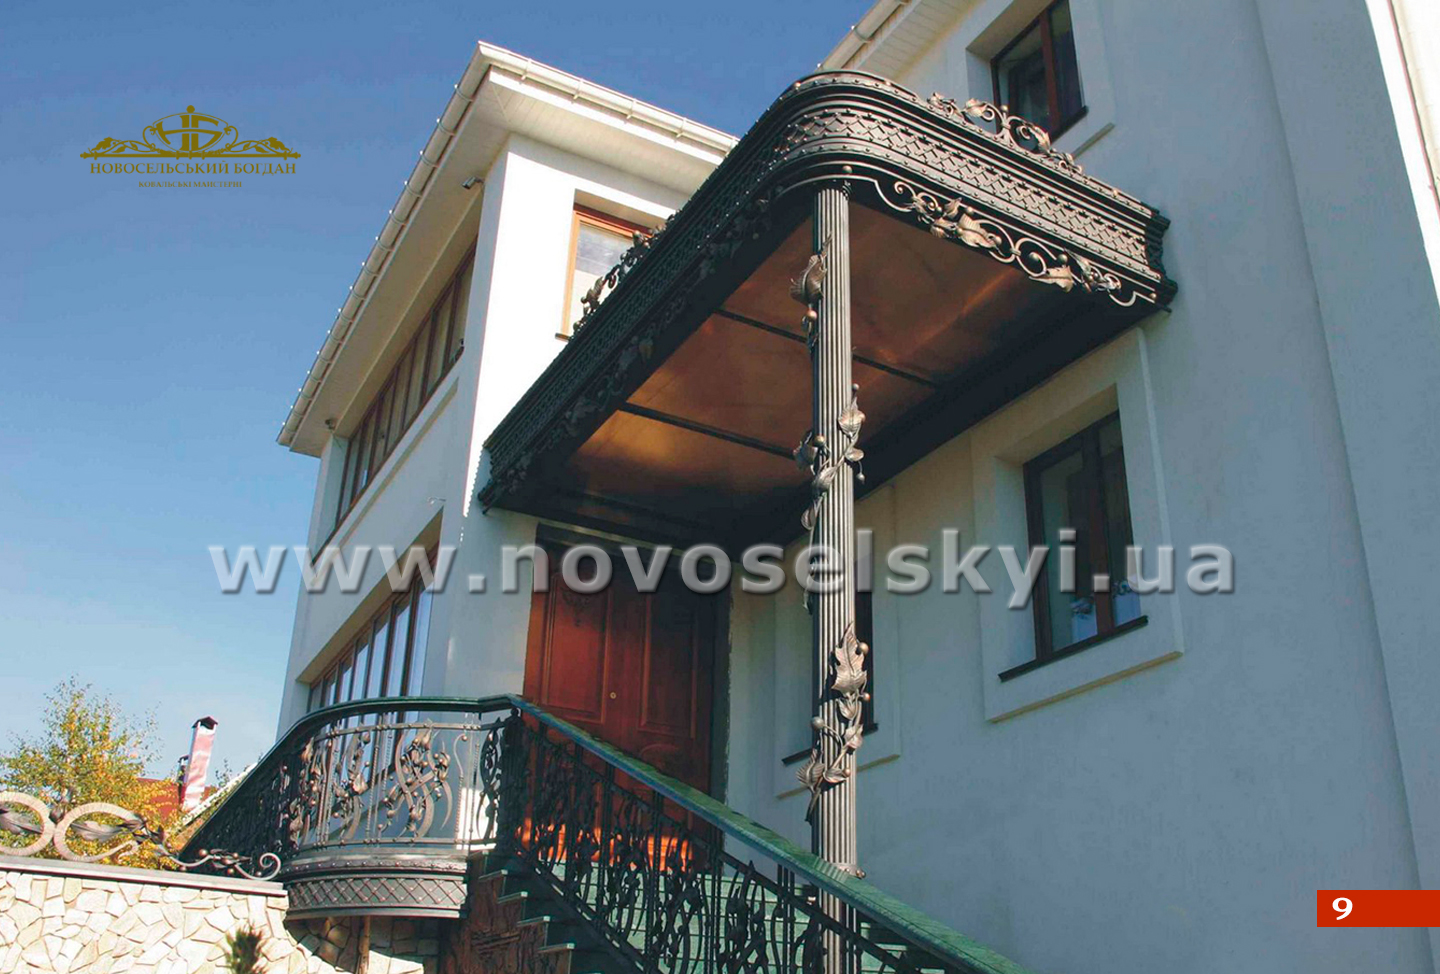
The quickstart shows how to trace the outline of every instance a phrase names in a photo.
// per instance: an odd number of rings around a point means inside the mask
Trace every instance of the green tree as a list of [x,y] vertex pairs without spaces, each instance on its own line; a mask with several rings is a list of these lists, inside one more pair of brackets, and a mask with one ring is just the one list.
[[155,756],[155,721],[151,714],[136,718],[122,711],[110,698],[71,677],[48,695],[42,733],[33,737],[15,737],[9,754],[0,757],[0,789],[25,792],[63,810],[87,802],[110,802],[152,819],[148,809],[161,789],[174,785],[142,780],[144,768]]

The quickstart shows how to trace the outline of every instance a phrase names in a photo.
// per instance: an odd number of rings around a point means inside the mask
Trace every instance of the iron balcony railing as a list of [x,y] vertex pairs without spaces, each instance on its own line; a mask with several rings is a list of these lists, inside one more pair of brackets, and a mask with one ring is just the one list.
[[424,852],[464,859],[478,851],[536,881],[640,971],[688,974],[717,971],[792,972],[796,974],[945,971],[954,974],[1026,974],[1023,968],[847,872],[837,869],[713,798],[652,768],[520,698],[503,696],[474,701],[437,698],[404,698],[339,705],[308,715],[293,727],[189,843],[187,854],[212,846],[257,858],[268,851],[282,859],[282,877],[316,858]]
[[499,733],[514,707],[508,696],[476,701],[419,697],[378,699],[336,705],[311,713],[296,723],[187,842],[186,853],[218,848],[258,862],[266,853],[279,857],[283,875],[301,861],[391,850],[398,855],[419,853],[462,859],[471,851],[494,843]]

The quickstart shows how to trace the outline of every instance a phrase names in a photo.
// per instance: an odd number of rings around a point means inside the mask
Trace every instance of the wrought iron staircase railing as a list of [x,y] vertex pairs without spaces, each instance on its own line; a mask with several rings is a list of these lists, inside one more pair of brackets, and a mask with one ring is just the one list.
[[516,696],[483,699],[405,698],[339,705],[309,715],[294,726],[195,835],[185,853],[220,847],[256,859],[268,852],[280,857],[294,916],[382,913],[455,917],[463,912],[466,861],[479,852],[536,883],[638,971],[689,974],[736,971],[848,974],[944,971],[956,974],[1026,974],[1021,967],[853,875],[837,869],[743,815]]
[[699,791],[665,775],[526,701],[515,701],[518,715],[503,730],[498,851],[540,880],[574,912],[587,921],[640,970],[680,974],[720,971],[771,972],[965,972],[969,974],[1025,974],[1022,967],[912,908],[869,883],[829,865],[779,835]]

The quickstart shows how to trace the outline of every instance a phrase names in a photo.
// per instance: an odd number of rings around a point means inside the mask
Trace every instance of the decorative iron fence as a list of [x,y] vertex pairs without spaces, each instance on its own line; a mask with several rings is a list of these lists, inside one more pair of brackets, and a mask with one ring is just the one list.
[[287,866],[298,859],[341,856],[361,850],[373,855],[385,849],[460,857],[495,842],[500,729],[512,706],[508,698],[474,701],[422,698],[394,698],[343,704],[317,711],[298,722],[189,841],[185,853],[198,856],[218,847],[251,857],[273,856]]
[[750,819],[515,696],[472,701],[406,697],[339,705],[307,716],[286,735],[196,834],[183,852],[195,860],[218,848],[253,862],[278,860],[295,909],[311,914],[428,911],[435,915],[461,915],[464,870],[424,891],[413,882],[393,897],[378,885],[390,860],[462,863],[476,851],[490,852],[548,890],[640,971],[679,974],[738,971],[778,974],[911,974],[1025,974],[1023,969],[858,878],[824,862]]
[[629,757],[527,702],[515,701],[518,717],[507,722],[502,747],[500,849],[541,881],[641,971],[674,974],[729,971],[806,974],[906,974],[931,970],[969,974],[1025,974],[1021,967],[909,907],[857,877],[844,873],[708,796]]
[[261,880],[271,879],[279,872],[279,857],[266,853],[254,858],[219,849],[206,850],[189,860],[172,849],[166,831],[132,810],[107,802],[87,802],[71,808],[50,805],[35,796],[15,791],[0,792],[0,841],[0,853],[21,857],[54,855],[71,862],[132,862],[181,870],[199,870]]

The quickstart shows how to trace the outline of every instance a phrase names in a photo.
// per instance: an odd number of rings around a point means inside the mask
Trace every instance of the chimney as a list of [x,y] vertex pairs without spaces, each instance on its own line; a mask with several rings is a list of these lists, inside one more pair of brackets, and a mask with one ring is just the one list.
[[191,748],[185,768],[181,793],[181,812],[190,812],[203,800],[206,781],[217,721],[213,717],[205,716],[194,722]]

